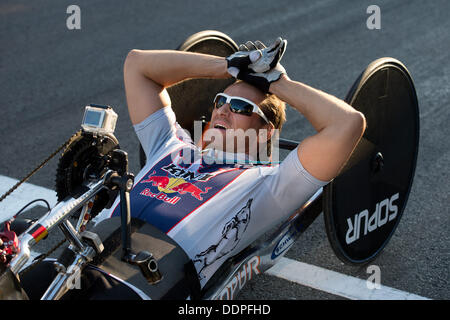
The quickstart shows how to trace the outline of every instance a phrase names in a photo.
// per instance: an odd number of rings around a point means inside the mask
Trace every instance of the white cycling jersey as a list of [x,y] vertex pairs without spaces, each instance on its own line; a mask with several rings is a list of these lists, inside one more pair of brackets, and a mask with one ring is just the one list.
[[[303,168],[297,155],[297,150],[293,150],[278,166],[255,166],[247,164],[218,164],[211,160],[212,154],[201,150],[191,143],[190,137],[185,134],[176,123],[176,117],[170,106],[159,110],[134,127],[147,157],[146,166],[136,175],[134,187],[130,193],[131,215],[146,221],[163,231],[181,246],[193,261],[202,287],[226,259],[240,252],[267,231],[287,218],[305,203],[321,187],[328,183],[316,179]],[[119,196],[111,208],[103,211],[96,217],[95,222],[120,214]],[[242,161],[246,156],[232,154],[232,156]],[[220,156],[231,156],[225,153]]]

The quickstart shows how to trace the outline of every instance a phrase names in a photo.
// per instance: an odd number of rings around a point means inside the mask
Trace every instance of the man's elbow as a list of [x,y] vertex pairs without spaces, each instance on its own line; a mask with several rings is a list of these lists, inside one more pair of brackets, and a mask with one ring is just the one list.
[[137,65],[140,53],[140,50],[136,49],[133,49],[129,51],[125,59],[124,64],[124,72],[126,72],[129,70],[133,68]]
[[352,129],[352,131],[355,137],[360,138],[361,138],[366,128],[366,119],[363,113],[360,112],[355,110],[351,115],[351,119],[349,123]]
[[363,113],[358,111],[357,113],[356,111],[356,118],[357,126],[359,129],[361,133],[361,135],[363,134],[366,128],[366,119]]
[[137,58],[139,55],[141,50],[137,49],[133,49],[129,51],[126,58],[125,62],[130,61],[137,59]]

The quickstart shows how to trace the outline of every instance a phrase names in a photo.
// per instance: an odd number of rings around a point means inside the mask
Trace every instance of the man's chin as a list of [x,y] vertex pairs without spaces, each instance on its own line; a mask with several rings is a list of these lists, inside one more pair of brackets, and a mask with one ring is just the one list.
[[[203,142],[204,148],[214,149],[220,151],[231,153],[245,153],[247,149],[246,150],[245,140],[239,139],[238,136],[238,132],[236,132],[231,129],[227,129],[209,128],[203,136]],[[244,143],[239,143],[242,141]]]
[[226,143],[222,142],[224,141],[218,141],[216,140],[209,143],[208,142],[204,145],[204,149],[213,149],[218,151],[227,152],[235,152],[235,150],[234,149],[230,150],[227,150]]
[[226,149],[226,130],[224,129],[213,128],[209,128],[203,135],[203,144],[206,148],[210,148],[222,151]]

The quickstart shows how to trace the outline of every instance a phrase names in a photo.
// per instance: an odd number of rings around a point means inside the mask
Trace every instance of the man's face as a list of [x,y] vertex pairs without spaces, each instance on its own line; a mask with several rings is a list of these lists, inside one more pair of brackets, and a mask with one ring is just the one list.
[[[240,152],[249,153],[249,142],[257,143],[259,139],[259,134],[261,134],[261,129],[266,129],[266,132],[270,133],[271,125],[266,123],[258,114],[254,113],[249,116],[232,112],[228,103],[218,109],[214,108],[212,114],[210,126],[206,135],[205,133],[205,140],[213,141],[207,138],[213,136],[215,140],[208,146],[221,150],[231,152]],[[251,86],[243,82],[232,85],[225,89],[224,93],[231,96],[235,96],[245,98],[259,105],[265,98],[263,93]],[[243,135],[247,135],[247,142],[242,146],[242,139]]]

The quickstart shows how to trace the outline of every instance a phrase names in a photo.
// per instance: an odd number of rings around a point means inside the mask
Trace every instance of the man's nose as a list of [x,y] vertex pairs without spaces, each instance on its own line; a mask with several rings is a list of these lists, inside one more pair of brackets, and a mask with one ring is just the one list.
[[218,109],[215,110],[218,112],[218,114],[225,115],[229,113],[230,111],[230,107],[229,103],[227,103],[223,105]]

